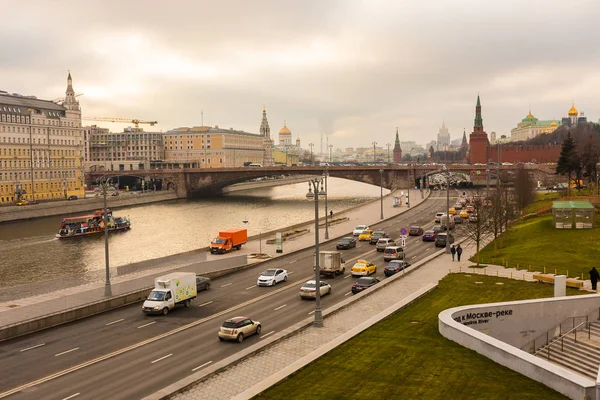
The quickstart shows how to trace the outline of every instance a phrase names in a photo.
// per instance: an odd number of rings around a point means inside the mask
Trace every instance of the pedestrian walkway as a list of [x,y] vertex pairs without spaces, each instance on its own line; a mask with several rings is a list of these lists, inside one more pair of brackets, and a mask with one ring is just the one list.
[[[106,299],[104,292],[104,280],[41,295],[0,303],[0,329],[6,326],[13,325],[63,311]],[[192,265],[205,260],[204,254],[195,256],[193,252],[168,257],[161,259],[161,268],[141,271],[137,273],[124,276],[111,278],[113,296],[117,296],[147,287],[153,286],[154,277],[174,269]],[[379,199],[359,205],[349,210],[336,213],[334,218],[343,217],[349,218],[341,223],[333,225],[328,228],[331,240],[351,232],[357,224],[374,224],[380,222],[381,206]],[[224,255],[207,255],[207,260],[257,253],[261,247],[263,252],[274,258],[314,246],[314,234],[306,234],[284,242],[284,254],[275,253],[275,245],[266,245],[267,237],[263,236],[262,245],[259,244],[258,238],[250,240],[241,250]],[[393,193],[383,197],[383,211],[385,219],[391,218],[407,210],[406,206],[398,207],[393,207]],[[411,207],[416,206],[422,202],[420,191],[416,190],[410,190]],[[327,242],[324,238],[324,227],[320,228],[320,243]],[[314,222],[307,222],[304,226],[314,232]],[[264,260],[249,259],[250,264]]]

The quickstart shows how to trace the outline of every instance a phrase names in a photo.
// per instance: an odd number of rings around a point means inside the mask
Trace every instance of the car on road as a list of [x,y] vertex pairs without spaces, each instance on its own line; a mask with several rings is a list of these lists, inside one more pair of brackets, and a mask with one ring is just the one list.
[[462,210],[459,214],[460,217],[464,219],[467,219],[469,216],[469,212],[465,209],[466,210]]
[[451,245],[454,241],[454,237],[452,234],[444,233],[440,233],[437,237],[435,242],[435,246],[438,247],[446,247],[447,239]]
[[385,276],[391,276],[395,274],[404,270],[404,269],[409,267],[410,265],[411,264],[406,261],[402,260],[393,260],[385,267],[384,272]]
[[450,206],[449,211],[448,209],[449,214],[454,215],[458,214],[457,213],[455,208],[451,207]]
[[72,196],[69,196],[67,200],[77,200],[78,198],[78,196],[74,195],[70,195]]
[[[316,280],[310,280],[304,283],[300,289],[300,296],[302,299],[309,298],[316,298]],[[320,295],[323,296],[327,294],[331,294],[332,287],[326,282],[320,280]]]
[[473,206],[470,205],[466,207],[466,209],[467,213],[471,213],[475,211],[475,210],[474,206]]
[[408,236],[419,236],[423,234],[423,229],[422,227],[413,225],[414,226],[410,226],[408,234],[410,235]]
[[422,238],[423,242],[428,242],[435,241],[436,235],[437,237],[437,232],[432,229],[433,230],[428,230],[424,232]]
[[457,210],[461,210],[462,208],[462,204],[458,202],[456,204],[455,202],[454,209]]
[[365,260],[358,260],[354,265],[351,270],[352,277],[353,276],[364,276],[376,273],[377,269],[376,265],[373,263],[369,262]]
[[266,270],[261,273],[257,280],[257,286],[275,286],[279,282],[286,282],[288,278],[288,273],[286,269],[282,269],[271,268]]
[[20,200],[16,202],[15,205],[20,206],[30,205],[28,204],[30,203],[26,200]]
[[433,230],[434,231],[436,235],[444,230],[440,225],[435,225],[437,226],[433,226],[431,230]]
[[380,282],[378,278],[372,277],[364,277],[359,279],[353,284],[353,285],[351,290],[353,294],[359,293],[366,289],[375,285]]
[[379,239],[388,237],[387,233],[383,231],[375,231],[371,237],[370,240],[370,244],[375,245],[378,241]]
[[353,231],[353,236],[359,236],[364,230],[368,230],[369,229],[368,225],[357,225]]
[[394,260],[400,260],[404,259],[404,250],[402,247],[398,246],[390,246],[390,247],[385,248],[383,257],[385,262],[389,261]]
[[471,216],[469,218],[469,222],[472,223],[477,222],[478,220],[478,215],[476,214],[471,214]]
[[262,327],[259,321],[254,321],[247,317],[240,316],[238,317],[234,317],[223,322],[222,326],[219,328],[218,337],[220,341],[229,340],[233,340],[241,343],[245,338],[254,334],[258,335],[261,333]]
[[437,214],[436,212],[435,220],[434,218],[435,223],[439,223],[441,222],[441,218],[446,214],[442,212],[438,212]]
[[344,237],[340,239],[339,239],[335,248],[339,250],[344,249],[349,249],[355,247],[356,247],[356,241],[357,240],[352,237]]
[[389,238],[381,238],[377,241],[376,246],[376,250],[377,252],[381,252],[385,251],[386,248],[392,246],[396,246],[396,242],[393,239]]
[[207,290],[210,288],[211,282],[210,278],[198,275],[196,275],[196,282],[197,292],[205,290]]
[[455,216],[454,220],[454,224],[462,224],[463,222],[463,217],[462,219],[459,215]]
[[364,230],[359,236],[358,240],[361,241],[370,241],[371,238],[373,234],[373,232],[374,231],[366,229],[368,230]]

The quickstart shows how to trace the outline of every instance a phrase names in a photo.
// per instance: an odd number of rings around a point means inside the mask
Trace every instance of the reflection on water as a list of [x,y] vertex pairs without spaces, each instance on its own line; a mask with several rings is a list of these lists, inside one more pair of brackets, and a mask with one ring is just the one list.
[[[219,230],[244,227],[243,220],[247,217],[249,236],[308,221],[314,220],[314,203],[305,198],[309,186],[305,183],[240,192],[234,192],[222,197],[171,201],[115,210],[115,216],[128,216],[133,223],[130,231],[110,234],[110,256],[111,268],[127,264],[206,247]],[[0,225],[0,286],[13,286],[17,284],[56,278],[60,276],[85,273],[100,279],[104,270],[104,237],[100,236],[60,240],[54,238],[63,216],[57,216],[28,221],[17,222]],[[328,204],[334,213],[379,196],[379,187],[330,177],[328,184]],[[324,204],[321,204],[321,217],[324,212]]]

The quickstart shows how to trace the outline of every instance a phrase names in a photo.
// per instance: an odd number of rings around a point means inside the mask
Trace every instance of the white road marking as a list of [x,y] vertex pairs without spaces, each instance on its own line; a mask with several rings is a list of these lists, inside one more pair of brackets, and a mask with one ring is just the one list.
[[288,274],[289,275],[294,273],[296,271],[289,271]]
[[293,263],[297,262],[297,260],[293,260],[289,262],[289,264],[293,264]]
[[151,325],[156,323],[156,321],[155,321],[148,323],[137,327],[138,329],[141,328]]
[[105,324],[105,326],[108,326],[122,321],[125,319],[121,319]]
[[24,352],[32,349],[40,347],[45,345],[45,343],[41,343],[43,344],[40,344],[33,346],[23,349],[20,350],[20,352]]
[[278,307],[273,310],[276,311],[281,309],[285,307],[286,307],[287,304],[285,304],[283,305]]
[[431,249],[429,248],[428,248],[424,251],[429,251]]
[[204,367],[212,363],[212,361],[209,361],[205,363],[193,369],[192,368],[192,372],[194,372],[199,369]]
[[260,336],[260,339],[264,338],[276,332],[274,331],[270,331],[272,332],[269,332],[262,336]]
[[351,277],[351,275],[347,275],[343,278],[346,279]]
[[79,349],[79,347],[77,347],[72,349],[56,354],[55,355],[55,356],[59,356],[64,354],[69,353],[73,351],[75,351]]
[[224,287],[226,287],[233,284],[232,283],[231,281],[230,283],[228,283],[224,285],[220,286],[223,288]]
[[173,355],[171,354],[173,353],[169,354],[153,361],[150,363],[153,364],[157,362],[167,358]]
[[313,310],[308,313],[310,315],[315,313],[315,310]]
[[252,286],[248,287],[244,290],[248,290],[256,287],[256,285],[254,285]]
[[352,292],[349,292],[344,295],[345,296],[347,296],[352,294]]
[[414,256],[410,259],[412,259],[416,258],[416,256]]
[[67,400],[71,399],[80,395],[80,392],[76,393],[61,400]]
[[199,305],[198,307],[202,307],[210,304],[214,302],[212,301],[210,301]]

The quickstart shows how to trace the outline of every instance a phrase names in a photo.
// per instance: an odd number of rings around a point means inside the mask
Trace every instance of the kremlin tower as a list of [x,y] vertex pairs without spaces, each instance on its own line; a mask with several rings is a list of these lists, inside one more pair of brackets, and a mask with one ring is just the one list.
[[470,135],[469,141],[470,149],[469,161],[471,164],[480,163],[487,164],[487,152],[488,140],[487,135],[483,128],[483,123],[481,113],[481,107],[480,98],[478,94],[477,101],[473,132]]
[[398,131],[398,126],[396,129],[396,135],[394,147],[393,152],[393,157],[394,163],[399,163],[401,162],[402,154],[402,150],[400,146],[399,136]]

